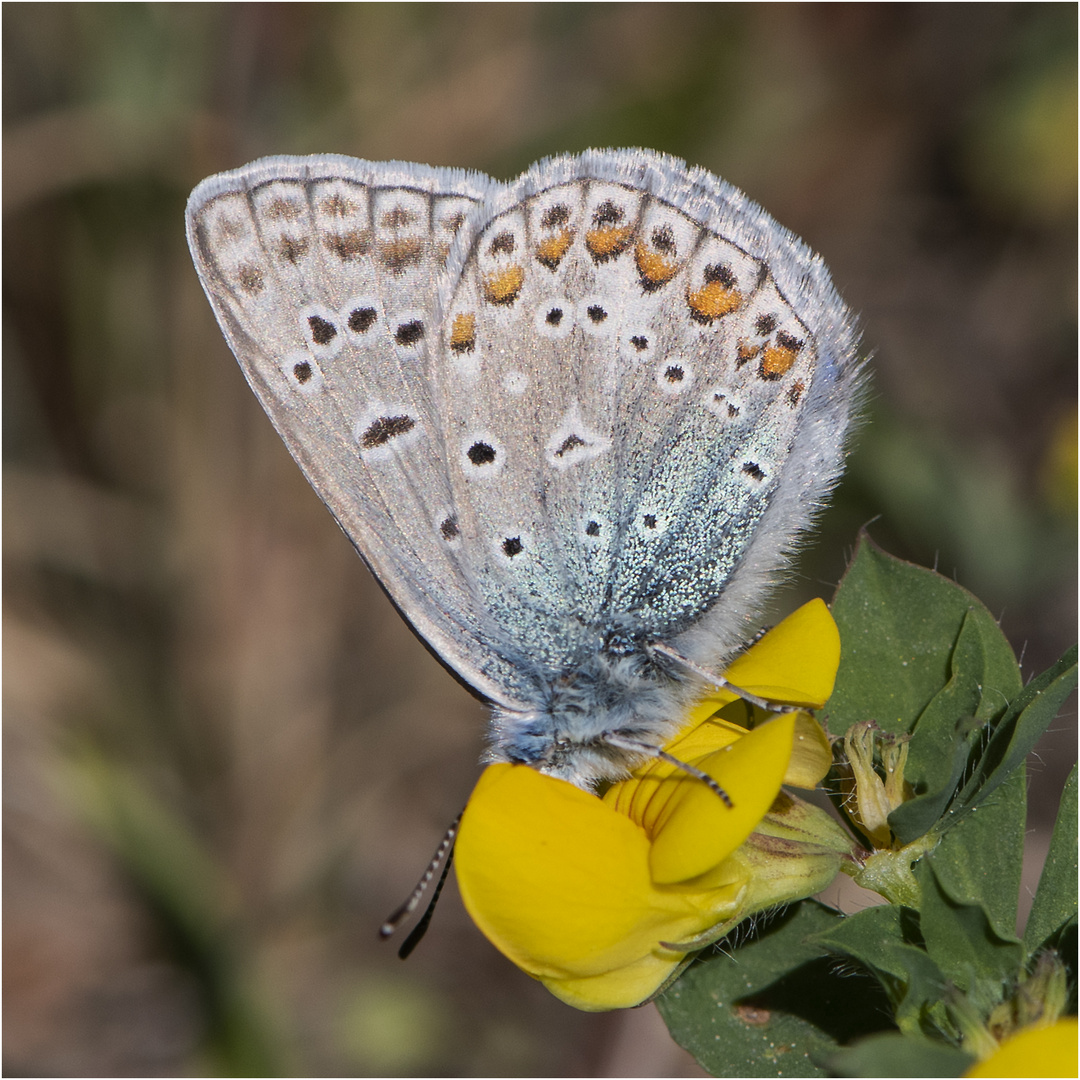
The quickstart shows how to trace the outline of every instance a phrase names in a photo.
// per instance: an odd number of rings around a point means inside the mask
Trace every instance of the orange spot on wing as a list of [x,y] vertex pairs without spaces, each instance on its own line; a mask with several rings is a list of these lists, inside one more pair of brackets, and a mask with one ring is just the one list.
[[797,356],[797,349],[775,345],[771,345],[764,350],[760,366],[760,374],[763,379],[775,379],[779,378],[788,372],[794,364]]
[[524,282],[524,268],[519,264],[514,264],[487,276],[483,281],[483,291],[486,299],[492,303],[509,305],[515,301],[520,293]]
[[761,346],[758,344],[752,344],[744,340],[739,340],[737,347],[737,362],[739,366],[748,362],[756,357],[761,351]]
[[720,281],[712,281],[706,283],[702,288],[688,292],[687,300],[692,316],[699,321],[709,323],[737,309],[743,303],[743,296],[738,290],[725,285]]
[[476,316],[472,313],[465,313],[456,315],[452,324],[450,346],[453,351],[460,353],[472,351],[475,346],[475,334]]
[[599,261],[605,261],[619,255],[628,247],[634,232],[633,226],[615,226],[594,228],[586,234],[586,246],[595,259]]
[[570,230],[566,229],[554,235],[542,238],[537,245],[537,258],[539,262],[552,270],[556,269],[568,250],[574,236]]
[[646,284],[654,286],[663,285],[674,277],[678,270],[678,265],[675,261],[667,259],[660,253],[649,250],[643,242],[639,241],[636,247],[635,256],[635,261],[642,279]]

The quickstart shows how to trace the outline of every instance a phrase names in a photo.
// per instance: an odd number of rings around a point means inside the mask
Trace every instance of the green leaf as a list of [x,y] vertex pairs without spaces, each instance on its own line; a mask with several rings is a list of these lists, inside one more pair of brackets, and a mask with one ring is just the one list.
[[961,1077],[973,1062],[973,1057],[961,1050],[943,1043],[896,1033],[883,1033],[869,1037],[849,1047],[843,1048],[828,1056],[825,1063],[831,1074],[841,1077]]
[[957,823],[945,832],[941,841],[928,857],[940,885],[952,903],[979,904],[985,913],[996,935],[1003,940],[1016,941],[1016,925],[1026,826],[1026,769],[1022,760],[1007,781],[978,806],[960,814]]
[[950,656],[950,680],[933,698],[913,726],[905,778],[918,794],[889,814],[889,825],[899,844],[907,844],[926,834],[941,816],[952,799],[969,759],[972,745],[979,736],[980,726],[976,718],[984,702],[982,685],[985,677],[984,637],[977,612],[970,608],[964,615],[959,636]]
[[1021,686],[1012,651],[987,609],[970,593],[935,572],[899,560],[880,550],[864,533],[834,599],[832,610],[841,632],[842,652],[836,687],[825,708],[837,733],[859,720],[874,720],[887,733],[907,733],[950,679],[953,648],[970,613],[981,642],[983,657],[980,681],[985,701],[975,715],[986,720],[995,702],[1002,708]]
[[871,980],[863,976],[841,977],[821,947],[811,943],[811,938],[843,920],[837,913],[813,901],[803,901],[767,925],[757,938],[738,947],[735,957],[717,952],[698,960],[656,1002],[675,1040],[692,1054],[714,1076],[781,1076],[814,1077],[827,1075],[815,1062],[815,1056],[835,1050],[840,1044],[888,1027],[887,1002]]
[[811,943],[858,961],[878,979],[894,1007],[896,1024],[908,1034],[920,1034],[928,1015],[937,1008],[946,984],[945,976],[921,945],[918,914],[910,909],[894,905],[882,905],[846,917],[814,935]]
[[981,1004],[993,1004],[1000,999],[1002,985],[1019,975],[1023,959],[1022,949],[1016,937],[1004,938],[997,935],[981,904],[956,902],[948,895],[937,875],[932,860],[924,860],[915,868],[922,892],[920,924],[928,955],[951,983],[980,999],[987,993],[991,999]]
[[1074,645],[1057,663],[1027,684],[1010,702],[1009,707],[997,724],[972,776],[959,795],[957,802],[962,805],[970,805],[988,797],[1019,763],[1023,761],[1055,718],[1063,702],[1076,687],[1077,675],[1077,650]]
[[1043,947],[1054,943],[1064,929],[1077,918],[1078,835],[1077,828],[1078,797],[1077,790],[1077,768],[1074,764],[1063,792],[1050,845],[1024,935],[1024,944],[1029,956]]

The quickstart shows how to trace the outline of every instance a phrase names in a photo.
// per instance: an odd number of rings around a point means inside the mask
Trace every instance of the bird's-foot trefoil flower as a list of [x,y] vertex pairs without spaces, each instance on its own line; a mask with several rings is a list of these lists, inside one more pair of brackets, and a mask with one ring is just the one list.
[[[466,908],[481,930],[506,956],[567,1003],[589,1011],[628,1007],[648,999],[670,982],[701,947],[720,938],[748,915],[819,892],[831,881],[853,843],[828,814],[780,790],[783,783],[814,788],[832,761],[827,737],[807,711],[778,715],[752,710],[763,722],[750,729],[732,720],[731,714],[746,719],[749,707],[730,690],[712,694],[689,710],[682,732],[664,748],[675,757],[709,773],[731,798],[730,808],[704,783],[667,762],[653,759],[599,796],[524,766],[496,764],[484,770],[461,822],[456,854],[458,879]],[[772,701],[819,708],[830,695],[839,659],[839,634],[825,604],[815,600],[797,611],[738,658],[724,675],[732,684]]]

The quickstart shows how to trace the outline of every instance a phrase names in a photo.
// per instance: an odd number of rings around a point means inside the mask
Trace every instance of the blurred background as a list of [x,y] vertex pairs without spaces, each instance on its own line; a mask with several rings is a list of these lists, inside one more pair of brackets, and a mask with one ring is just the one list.
[[[594,146],[645,145],[683,157],[734,182],[822,253],[862,325],[875,379],[846,479],[776,614],[833,589],[863,523],[886,549],[954,576],[998,615],[1030,678],[1076,639],[1077,8],[1071,4],[858,5],[595,4],[7,4],[3,5],[4,869],[5,1075],[698,1075],[649,1007],[612,1016],[576,1014],[508,964],[468,922],[451,880],[426,941],[405,965],[374,935],[381,919],[406,895],[476,778],[485,713],[410,636],[279,442],[221,338],[184,247],[183,203],[196,181],[262,155],[326,152],[471,167],[510,179],[540,156]],[[1033,872],[1076,748],[1074,713],[1060,719],[1031,763]]]

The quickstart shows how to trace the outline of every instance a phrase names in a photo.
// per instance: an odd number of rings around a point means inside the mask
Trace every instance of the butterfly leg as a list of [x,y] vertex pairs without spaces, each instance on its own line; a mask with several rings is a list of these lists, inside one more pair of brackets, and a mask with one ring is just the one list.
[[729,795],[714,779],[702,770],[677,758],[666,751],[651,744],[612,733],[606,733],[603,740],[612,746],[633,752],[637,752],[649,757],[662,760],[704,783],[731,809],[734,805]]
[[805,706],[775,702],[752,693],[728,681],[722,676],[704,669],[678,652],[670,646],[660,642],[655,642],[649,648],[651,652],[672,660],[682,667],[718,689],[727,690],[750,704],[776,714],[786,714],[805,710]]

